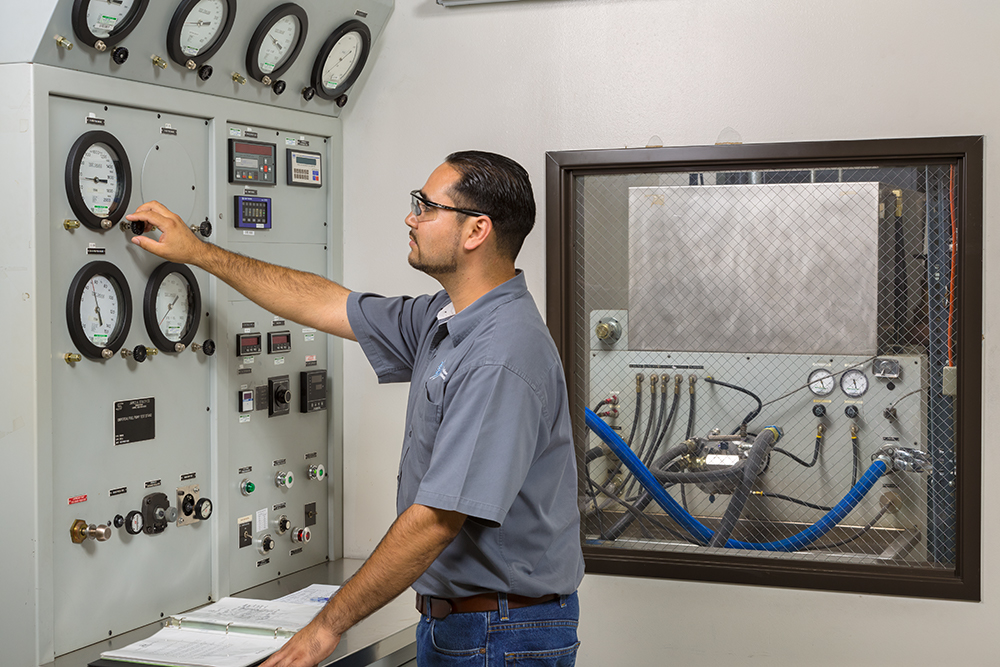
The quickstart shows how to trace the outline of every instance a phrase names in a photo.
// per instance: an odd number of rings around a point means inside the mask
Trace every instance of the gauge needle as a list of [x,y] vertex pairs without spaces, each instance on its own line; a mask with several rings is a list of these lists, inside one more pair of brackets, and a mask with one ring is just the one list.
[[279,51],[283,50],[283,49],[282,45],[273,37],[274,36],[268,35],[274,44],[279,50]]
[[179,295],[176,295],[174,301],[169,304],[167,308],[167,312],[164,315],[159,324],[162,325],[163,322],[169,314],[173,307],[176,303],[179,298]]
[[98,298],[96,293],[96,289],[92,282],[91,284],[93,293],[95,301],[95,313],[97,314],[99,321],[99,325],[103,327],[103,321],[100,310]]
[[86,180],[92,180],[96,183],[108,183],[108,179],[100,179],[99,177],[95,176],[94,177],[83,179]]
[[204,26],[208,26],[212,25],[211,22],[206,21],[202,20],[198,20],[197,22],[188,22],[183,25],[190,26],[197,26],[199,27]]

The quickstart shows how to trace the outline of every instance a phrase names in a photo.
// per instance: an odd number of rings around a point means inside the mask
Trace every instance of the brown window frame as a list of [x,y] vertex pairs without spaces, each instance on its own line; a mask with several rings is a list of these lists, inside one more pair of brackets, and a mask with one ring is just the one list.
[[[559,151],[546,153],[546,227],[547,321],[568,375],[576,372],[579,351],[573,343],[581,333],[574,330],[576,272],[574,226],[576,218],[574,191],[576,177],[632,173],[727,171],[834,168],[876,164],[880,166],[909,165],[920,162],[955,165],[958,239],[956,292],[963,306],[959,309],[956,343],[962,354],[955,413],[957,467],[955,568],[953,572],[886,566],[810,562],[708,554],[635,551],[584,544],[587,573],[619,575],[972,601],[981,600],[982,337],[983,267],[983,192],[984,140],[982,136],[961,136],[844,141],[596,150]],[[583,403],[576,395],[577,383],[569,378],[569,395],[581,461],[584,428]]]

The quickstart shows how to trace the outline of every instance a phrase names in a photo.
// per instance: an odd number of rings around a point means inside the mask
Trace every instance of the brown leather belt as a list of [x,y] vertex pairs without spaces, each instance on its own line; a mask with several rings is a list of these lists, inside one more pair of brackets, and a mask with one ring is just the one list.
[[[445,618],[452,613],[487,612],[499,610],[498,592],[480,594],[468,597],[447,599],[416,594],[416,609],[422,614],[427,614],[429,604],[430,617],[440,620]],[[507,604],[509,609],[522,608],[560,599],[558,594],[552,594],[533,598],[512,594],[507,594]]]

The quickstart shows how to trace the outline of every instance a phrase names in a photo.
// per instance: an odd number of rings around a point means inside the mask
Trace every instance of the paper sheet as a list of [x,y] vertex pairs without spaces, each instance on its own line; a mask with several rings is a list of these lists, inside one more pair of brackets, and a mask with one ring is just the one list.
[[276,651],[286,642],[287,638],[277,638],[258,635],[232,634],[165,627],[148,639],[134,643],[124,648],[101,653],[102,658],[147,664],[192,667],[244,667],[265,658]]
[[277,599],[276,601],[310,605],[325,605],[341,586],[325,584],[313,584],[305,588]]
[[228,597],[203,608],[173,617],[180,620],[181,628],[185,622],[206,623],[268,629],[280,628],[285,630],[296,631],[307,625],[319,611],[315,605],[295,604],[278,600],[274,601],[234,598]]

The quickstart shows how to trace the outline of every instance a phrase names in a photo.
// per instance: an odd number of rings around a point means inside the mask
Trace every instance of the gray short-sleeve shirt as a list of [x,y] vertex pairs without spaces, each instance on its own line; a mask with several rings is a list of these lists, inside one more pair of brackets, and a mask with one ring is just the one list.
[[567,594],[577,589],[583,575],[575,459],[564,374],[558,352],[527,288],[524,276],[520,273],[455,315],[446,291],[414,298],[352,293],[347,304],[351,326],[380,382],[410,382],[405,434],[398,476],[397,507],[399,514],[414,503],[469,515],[460,534],[413,585],[420,594],[457,598],[493,590],[534,597],[552,593]]

